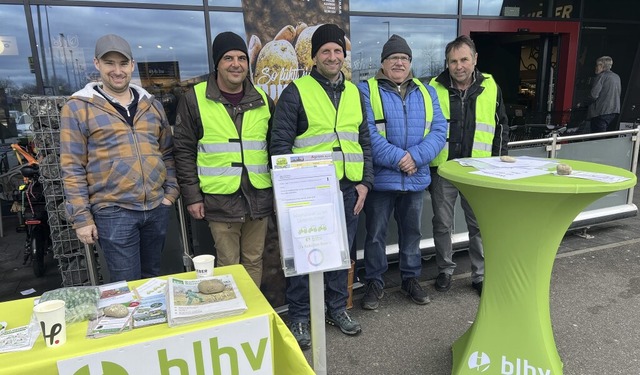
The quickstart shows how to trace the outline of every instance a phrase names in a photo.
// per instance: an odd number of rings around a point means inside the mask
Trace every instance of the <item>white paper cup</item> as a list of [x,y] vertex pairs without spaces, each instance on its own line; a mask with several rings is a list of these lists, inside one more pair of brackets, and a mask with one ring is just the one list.
[[65,304],[64,300],[49,300],[51,301],[42,302],[36,305],[33,310],[37,319],[37,323],[41,330],[47,347],[58,347],[64,345],[66,341]]
[[197,278],[201,278],[213,276],[215,256],[207,254],[203,255],[200,255],[193,258],[193,262]]

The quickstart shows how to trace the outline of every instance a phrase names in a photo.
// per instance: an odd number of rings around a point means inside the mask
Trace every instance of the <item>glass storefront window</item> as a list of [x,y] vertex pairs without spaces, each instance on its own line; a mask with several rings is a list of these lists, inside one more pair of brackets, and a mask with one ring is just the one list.
[[462,15],[470,15],[497,16],[502,14],[502,1],[493,1],[471,0],[462,0]]
[[[0,18],[3,20],[0,23],[0,88],[5,88],[5,95],[18,97],[23,93],[36,93],[36,80],[35,75],[30,64],[32,56],[26,22],[24,15],[24,9],[22,5],[0,5]],[[3,117],[2,110],[0,108],[0,117]]]
[[457,34],[457,22],[453,19],[417,19],[403,18],[354,16],[350,18],[351,28],[352,54],[351,58],[352,66],[352,80],[356,82],[365,80],[374,76],[381,65],[380,60],[380,55],[384,44],[388,39],[390,35],[396,34],[406,39],[412,51],[413,56],[412,67],[414,76],[422,78],[434,76],[440,73],[444,68],[445,55],[444,51],[446,44],[455,38]]
[[208,0],[208,4],[212,6],[222,6],[237,7],[242,7],[241,0]]
[[219,33],[228,31],[236,33],[240,36],[247,42],[247,39],[245,31],[243,14],[239,12],[210,12],[210,18],[212,41]]
[[35,73],[31,66],[32,57],[24,12],[24,8],[20,5],[0,5],[0,46],[0,143],[4,143],[6,139],[20,135],[20,120],[28,117],[22,108],[20,99],[23,93],[33,94],[37,92]]
[[457,14],[458,0],[441,0],[437,1],[421,0],[398,0],[391,2],[387,0],[349,0],[349,6],[351,11],[359,11],[393,13],[409,13],[432,14]]
[[[110,33],[118,34],[128,41],[132,49],[133,58],[136,63],[132,82],[141,85],[152,93],[160,96],[172,91],[176,87],[185,85],[189,80],[208,72],[207,49],[203,14],[195,11],[134,9],[51,6],[32,6],[32,12],[43,72],[43,78],[46,94],[68,95],[83,87],[88,82],[97,80],[99,76],[93,62],[96,40],[103,35]],[[74,20],[82,20],[81,24]]]
[[[203,4],[202,0],[128,0],[127,2],[131,3],[152,4],[167,4],[188,5],[201,5]],[[104,0],[88,0],[86,1],[104,2]]]

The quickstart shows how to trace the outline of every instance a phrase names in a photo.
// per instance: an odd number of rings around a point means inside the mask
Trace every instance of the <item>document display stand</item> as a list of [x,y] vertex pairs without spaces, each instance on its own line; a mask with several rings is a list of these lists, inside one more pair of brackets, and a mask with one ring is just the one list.
[[289,277],[309,274],[311,328],[314,369],[317,374],[326,374],[326,351],[324,313],[324,289],[323,272],[350,268],[350,260],[342,195],[336,175],[330,152],[318,153],[296,154],[272,156],[272,177],[276,206],[282,263],[285,276]]

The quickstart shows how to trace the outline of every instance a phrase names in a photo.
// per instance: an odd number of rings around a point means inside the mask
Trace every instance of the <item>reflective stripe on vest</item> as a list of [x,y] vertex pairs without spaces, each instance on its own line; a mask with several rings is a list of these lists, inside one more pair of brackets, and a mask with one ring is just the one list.
[[345,88],[341,95],[337,111],[323,87],[312,76],[305,76],[293,81],[300,94],[301,101],[308,119],[308,127],[306,131],[294,139],[293,153],[302,153],[326,151],[332,151],[334,164],[338,179],[345,177],[351,181],[358,182],[363,178],[364,161],[363,152],[359,140],[359,127],[363,120],[360,94],[356,86],[347,81],[344,82]]
[[[378,81],[374,78],[370,78],[368,81],[369,91],[369,97],[374,117],[375,124],[379,134],[386,139],[386,120],[384,116],[384,111],[378,85]],[[422,94],[424,102],[426,118],[424,132],[424,138],[429,133],[433,117],[433,105],[430,94],[427,89],[418,79],[414,78],[413,81],[418,87]]]
[[266,104],[244,113],[242,121],[242,136],[240,136],[224,105],[218,102],[206,98],[207,83],[203,82],[194,86],[203,128],[203,135],[198,144],[197,160],[198,174],[201,190],[208,194],[230,194],[236,192],[240,187],[243,167],[247,169],[250,182],[256,189],[263,189],[271,187],[271,180],[268,168],[268,156],[266,140],[270,115],[266,94],[257,86],[256,89]]
[[[476,99],[475,128],[471,157],[491,157],[493,141],[495,135],[496,121],[497,86],[493,78],[490,74],[482,73],[484,79],[481,85],[484,89]],[[449,123],[450,117],[450,106],[449,91],[447,88],[436,81],[436,76],[430,81],[430,85],[436,89],[438,97],[443,114]],[[448,160],[449,145],[448,141],[450,124],[447,128],[447,141],[443,149],[440,153],[429,165],[436,167]]]

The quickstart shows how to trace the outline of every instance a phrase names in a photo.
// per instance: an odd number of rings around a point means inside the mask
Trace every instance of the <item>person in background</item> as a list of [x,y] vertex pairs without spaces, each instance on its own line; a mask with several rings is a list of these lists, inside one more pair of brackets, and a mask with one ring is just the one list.
[[[333,151],[333,160],[343,196],[349,249],[353,243],[357,229],[358,218],[373,182],[371,148],[365,110],[357,87],[345,79],[341,71],[346,55],[345,32],[334,24],[325,24],[317,28],[311,39],[311,53],[314,63],[311,73],[296,80],[285,88],[277,103],[270,146],[271,154],[276,155],[310,152]],[[338,270],[324,273],[325,287],[326,318],[328,323],[339,327],[342,332],[348,335],[355,335],[361,332],[361,325],[350,316],[346,309],[348,294],[347,284],[348,270]],[[308,275],[289,277],[286,295],[289,305],[289,326],[301,349],[308,349],[311,344],[309,323],[310,309]]]
[[443,113],[449,124],[447,139],[444,149],[431,163],[431,173],[432,181],[429,187],[434,215],[432,222],[438,272],[435,284],[436,291],[447,292],[451,285],[451,278],[456,266],[452,258],[453,253],[451,236],[454,220],[454,208],[457,197],[460,196],[469,235],[469,254],[471,262],[471,271],[472,287],[481,295],[484,276],[484,258],[480,231],[474,214],[466,199],[455,186],[437,174],[437,167],[448,160],[469,157],[475,158],[506,155],[508,140],[508,121],[500,88],[490,74],[482,73],[476,68],[478,55],[473,41],[465,34],[447,44],[445,51],[447,69],[429,82],[436,90]]
[[389,219],[392,212],[397,223],[399,243],[399,266],[402,280],[401,291],[417,304],[423,305],[430,302],[428,294],[418,282],[422,269],[422,260],[420,247],[422,210],[425,191],[431,181],[429,164],[441,151],[445,143],[447,123],[440,108],[435,88],[426,87],[418,80],[413,78],[411,70],[412,52],[405,39],[395,34],[383,46],[381,56],[381,68],[374,77],[357,85],[363,94],[372,146],[374,173],[373,190],[369,192],[364,208],[367,232],[364,248],[366,291],[361,301],[362,309],[375,310],[383,296],[384,281],[382,276],[388,268],[386,253],[386,241]]
[[268,140],[274,103],[261,89],[253,85],[247,77],[249,70],[249,59],[246,44],[240,36],[231,32],[224,32],[217,35],[212,45],[215,70],[206,81],[196,85],[184,95],[178,105],[175,130],[175,154],[178,180],[187,210],[194,219],[207,219],[215,245],[218,266],[240,264],[244,266],[256,285],[261,286],[263,266],[263,255],[269,215],[273,213],[273,193],[269,169]]
[[587,114],[587,119],[590,119],[591,133],[603,132],[610,130],[616,130],[609,128],[616,117],[620,112],[621,81],[619,76],[611,70],[613,63],[613,59],[608,56],[602,56],[596,60],[595,73],[596,75],[592,82],[589,97],[583,102],[577,104],[577,107],[588,107]]
[[132,280],[160,275],[161,260],[171,207],[179,195],[173,156],[173,141],[171,129],[161,104],[143,88],[130,83],[135,66],[129,43],[119,36],[111,34],[98,38],[95,48],[94,66],[100,73],[101,83],[92,82],[71,96],[62,109],[60,128],[60,162],[68,215],[79,240],[87,245],[98,241],[104,254],[111,281]]

